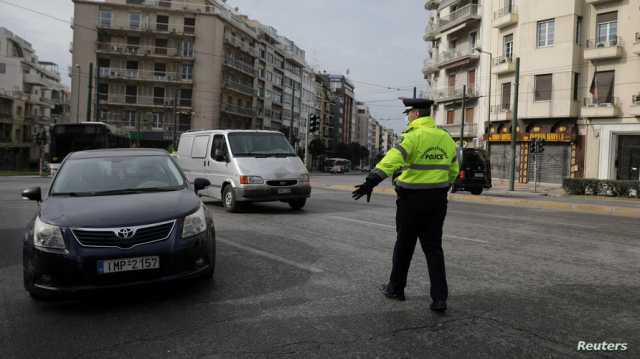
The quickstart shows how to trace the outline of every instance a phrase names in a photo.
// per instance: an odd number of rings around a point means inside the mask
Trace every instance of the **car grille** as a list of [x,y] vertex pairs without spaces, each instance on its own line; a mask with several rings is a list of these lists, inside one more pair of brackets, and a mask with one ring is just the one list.
[[274,180],[270,181],[266,181],[267,185],[271,186],[282,187],[287,186],[291,186],[296,185],[298,181],[296,180]]
[[79,243],[84,246],[95,247],[108,247],[129,248],[142,244],[164,240],[170,236],[176,220],[168,222],[141,226],[123,227],[124,228],[131,229],[135,232],[131,237],[125,239],[116,235],[121,228],[89,229],[84,228],[72,229],[73,234]]

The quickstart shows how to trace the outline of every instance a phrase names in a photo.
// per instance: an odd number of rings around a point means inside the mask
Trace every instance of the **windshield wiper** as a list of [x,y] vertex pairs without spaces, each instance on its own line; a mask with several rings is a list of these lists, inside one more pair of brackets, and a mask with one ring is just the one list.
[[185,188],[182,186],[174,186],[170,187],[162,187],[140,188],[131,188],[114,190],[93,192],[92,195],[99,196],[117,195],[124,194],[151,193],[149,192],[170,192],[179,190]]
[[55,193],[51,193],[50,196],[60,196],[79,197],[92,196],[96,193],[92,192],[53,192]]

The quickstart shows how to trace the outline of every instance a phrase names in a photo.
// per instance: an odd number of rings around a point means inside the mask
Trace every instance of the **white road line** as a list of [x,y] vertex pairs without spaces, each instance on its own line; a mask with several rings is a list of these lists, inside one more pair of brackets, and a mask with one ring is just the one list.
[[533,224],[537,224],[548,225],[549,224],[565,226],[576,227],[580,229],[595,229],[601,227],[600,225],[578,224],[574,223],[562,222],[551,222],[545,221],[535,220],[525,217],[518,217],[483,213],[466,211],[456,210],[448,210],[447,214],[463,215],[481,217],[489,218],[493,219],[516,220],[523,221],[525,225],[528,223]]
[[260,256],[276,261],[313,273],[321,273],[324,271],[316,267],[292,261],[274,254],[250,247],[217,237],[216,241],[251,253]]
[[[395,230],[397,228],[394,226],[360,220],[350,218],[333,216],[327,216],[327,218],[344,221],[374,226]],[[474,242],[479,243],[488,244],[489,242],[484,240],[476,239],[448,234],[444,234],[444,237],[447,238],[462,240]]]

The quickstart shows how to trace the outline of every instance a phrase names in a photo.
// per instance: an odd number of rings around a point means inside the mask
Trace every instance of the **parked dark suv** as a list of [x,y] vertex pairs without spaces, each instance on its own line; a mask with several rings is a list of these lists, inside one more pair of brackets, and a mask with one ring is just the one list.
[[468,191],[475,195],[480,195],[483,191],[485,189],[491,188],[491,169],[490,162],[485,151],[476,149],[467,148],[463,150],[463,157],[462,164],[458,178],[454,184],[452,191]]
[[97,150],[72,153],[65,158],[52,182],[48,195],[43,199],[40,187],[24,190],[22,194],[24,198],[41,202],[35,217],[26,230],[23,249],[24,288],[35,298],[58,293],[72,293],[86,290],[127,286],[199,276],[209,278],[213,276],[215,261],[215,236],[214,225],[206,207],[195,193],[209,185],[208,180],[196,179],[192,189],[180,169],[165,150]]

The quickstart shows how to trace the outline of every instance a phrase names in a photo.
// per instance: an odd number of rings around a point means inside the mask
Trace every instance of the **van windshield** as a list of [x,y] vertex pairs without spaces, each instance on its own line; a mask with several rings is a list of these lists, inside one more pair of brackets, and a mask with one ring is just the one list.
[[257,133],[230,133],[228,137],[231,150],[234,157],[274,157],[281,156],[283,157],[296,156],[295,152],[283,134],[273,133]]

